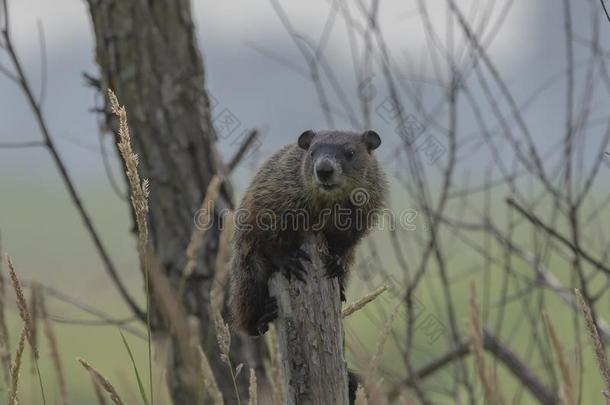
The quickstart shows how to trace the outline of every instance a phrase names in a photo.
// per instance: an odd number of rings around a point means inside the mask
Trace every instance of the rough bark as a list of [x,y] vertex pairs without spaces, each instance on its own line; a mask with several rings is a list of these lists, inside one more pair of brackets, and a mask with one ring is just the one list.
[[[154,251],[174,288],[178,286],[185,263],[185,251],[191,237],[195,213],[199,208],[210,180],[216,174],[223,175],[225,170],[215,148],[216,138],[212,124],[209,99],[205,89],[203,64],[194,30],[190,0],[123,1],[119,0],[88,0],[96,40],[96,59],[101,69],[101,90],[112,88],[128,111],[134,149],[140,158],[141,177],[150,179],[150,234]],[[227,403],[235,403],[235,392],[226,366],[220,362],[214,331],[209,316],[209,296],[219,238],[218,217],[214,217],[215,226],[206,233],[206,240],[195,270],[186,282],[183,299],[187,313],[199,319],[202,348],[207,354]],[[172,364],[168,365],[168,383],[175,404],[196,404],[197,394],[186,388],[176,371],[181,367],[179,356],[173,356]],[[261,368],[260,344],[235,335],[232,340],[235,348],[233,363]],[[216,207],[220,209],[232,206],[230,187],[224,182]],[[154,333],[163,334],[166,327],[159,319],[153,302]],[[238,384],[244,396],[247,391],[246,378],[242,375]],[[109,127],[115,124],[108,118]]]
[[289,281],[280,271],[269,280],[270,295],[277,298],[279,310],[279,316],[276,322],[284,371],[285,403],[290,405],[297,404],[348,404],[347,370],[344,349],[344,333],[342,321],[338,279],[328,279],[319,254],[325,248],[321,239],[313,237],[303,246],[312,259],[312,263],[304,263],[307,271],[304,283],[293,278]]

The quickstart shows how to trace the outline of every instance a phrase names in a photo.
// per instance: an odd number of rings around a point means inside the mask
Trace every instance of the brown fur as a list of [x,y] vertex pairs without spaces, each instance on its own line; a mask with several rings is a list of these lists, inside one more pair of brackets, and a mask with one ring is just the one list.
[[[295,143],[285,146],[270,157],[261,167],[249,186],[236,213],[237,228],[235,233],[232,263],[230,303],[233,324],[250,334],[257,334],[256,326],[268,297],[267,282],[274,269],[270,264],[269,258],[285,255],[301,246],[305,233],[314,231],[301,225],[291,226],[286,229],[264,230],[256,222],[257,215],[278,218],[296,210],[318,220],[323,209],[337,206],[349,210],[353,226],[349,229],[337,229],[336,220],[332,214],[325,218],[317,230],[325,235],[329,250],[340,257],[346,271],[339,280],[344,286],[349,268],[353,261],[355,246],[373,224],[366,221],[369,212],[382,206],[386,192],[386,177],[379,167],[372,150],[367,150],[362,134],[333,131],[316,133],[312,145],[327,145],[337,151],[342,151],[345,144],[356,149],[355,155],[346,165],[353,164],[356,169],[348,167],[341,173],[343,185],[338,193],[330,194],[322,192],[313,180],[309,151],[301,148]],[[368,195],[367,203],[357,209],[349,198],[353,189],[364,189]],[[356,216],[363,225],[356,227]]]

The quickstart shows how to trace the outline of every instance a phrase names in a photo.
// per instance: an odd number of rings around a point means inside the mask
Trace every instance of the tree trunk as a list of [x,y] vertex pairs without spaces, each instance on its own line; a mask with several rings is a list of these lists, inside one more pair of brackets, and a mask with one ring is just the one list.
[[[119,0],[88,0],[96,41],[96,58],[101,70],[101,88],[112,88],[128,112],[134,150],[139,154],[141,176],[150,180],[149,217],[150,237],[154,251],[174,288],[178,285],[186,262],[185,253],[194,225],[194,216],[200,206],[208,185],[214,174],[224,175],[225,170],[214,145],[216,138],[212,124],[209,99],[205,89],[203,65],[194,30],[190,0],[125,1]],[[210,290],[219,238],[218,216],[214,216],[215,226],[206,233],[206,239],[195,270],[187,280],[184,291],[183,302],[187,313],[199,319],[201,344],[208,357],[227,404],[236,403],[235,392],[226,366],[221,363],[209,313]],[[188,389],[174,370],[180,370],[180,356],[173,356],[172,364],[168,364],[168,381],[171,395],[176,405],[197,403],[197,394]],[[260,343],[233,335],[234,356],[233,365],[243,363],[247,366],[261,368]],[[232,206],[231,187],[225,182],[216,203],[217,210]],[[154,333],[161,335],[167,327],[158,320],[153,302]],[[244,398],[247,391],[245,373],[241,373],[239,386]],[[109,127],[114,123],[108,119]]]
[[337,279],[328,279],[320,257],[320,251],[326,247],[321,239],[312,237],[307,242],[304,247],[312,259],[312,263],[304,263],[307,271],[304,283],[293,278],[290,282],[279,271],[269,281],[270,295],[277,298],[279,310],[279,316],[276,322],[284,372],[285,403],[290,405],[317,404],[348,404],[348,391],[346,362],[344,354],[344,335],[341,312],[339,285]]

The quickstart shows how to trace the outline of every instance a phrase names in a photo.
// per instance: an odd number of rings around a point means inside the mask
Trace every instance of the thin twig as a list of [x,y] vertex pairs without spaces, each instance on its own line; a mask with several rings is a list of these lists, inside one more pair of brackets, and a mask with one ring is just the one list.
[[259,135],[257,130],[253,128],[250,132],[247,137],[240,146],[238,150],[235,154],[230,160],[228,164],[228,172],[231,173],[239,165],[246,154],[251,148],[257,139]]
[[562,235],[552,227],[547,225],[534,215],[522,207],[512,199],[508,198],[506,201],[508,205],[514,208],[531,223],[541,228],[551,236],[565,245],[569,248],[576,254],[580,256],[585,260],[606,274],[610,276],[610,269],[600,261],[596,259],[590,254],[579,247],[575,246],[572,242]]
[[600,0],[602,7],[604,11],[606,17],[609,22],[610,22],[610,15],[606,6],[605,1],[606,0]]
[[342,311],[342,315],[344,318],[347,317],[361,309],[369,303],[376,299],[380,295],[390,287],[386,284],[385,284],[361,298],[357,301],[346,306]]
[[43,147],[47,145],[43,142],[39,141],[25,141],[21,142],[18,141],[14,142],[0,142],[0,149],[19,149],[24,148]]

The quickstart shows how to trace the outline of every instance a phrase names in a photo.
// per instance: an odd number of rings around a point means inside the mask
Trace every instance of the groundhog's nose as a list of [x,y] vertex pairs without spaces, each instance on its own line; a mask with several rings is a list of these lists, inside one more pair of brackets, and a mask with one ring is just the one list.
[[335,171],[334,167],[330,161],[326,160],[319,161],[315,166],[317,178],[322,182],[328,182],[332,178]]

